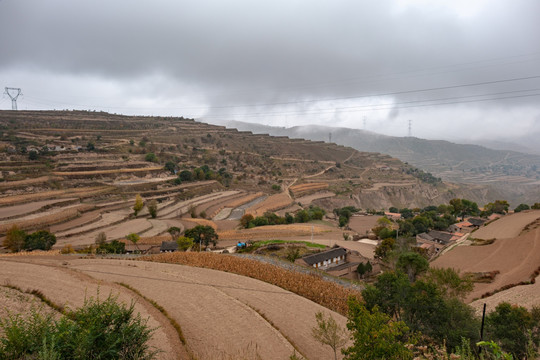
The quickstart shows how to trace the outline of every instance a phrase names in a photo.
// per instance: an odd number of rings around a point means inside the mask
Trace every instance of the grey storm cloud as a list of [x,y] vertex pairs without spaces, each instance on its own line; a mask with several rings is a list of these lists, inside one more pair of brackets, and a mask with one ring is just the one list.
[[[227,1],[105,0],[2,0],[0,4],[0,49],[0,75],[11,82],[21,81],[29,103],[33,93],[40,93],[42,106],[50,98],[49,109],[55,106],[54,101],[100,107],[92,98],[103,96],[111,107],[121,104],[124,112],[141,113],[140,108],[129,109],[130,103],[172,115],[183,115],[178,109],[211,117],[247,116],[238,120],[269,123],[326,121],[337,118],[342,125],[357,124],[362,116],[383,121],[409,115],[430,126],[428,122],[456,115],[455,108],[445,114],[442,106],[425,107],[421,101],[442,99],[455,105],[465,119],[478,119],[484,109],[496,121],[507,121],[496,115],[498,110],[512,109],[527,119],[537,119],[539,111],[537,92],[525,91],[540,88],[540,59],[540,2],[533,0],[430,1],[426,0],[329,1],[325,0]],[[55,85],[30,80],[39,77],[57,80]],[[71,96],[81,95],[76,101],[63,98],[66,87]],[[517,78],[530,78],[517,81],[489,82]],[[528,127],[539,131],[537,121]],[[157,109],[157,103],[165,104],[162,110]],[[451,86],[480,83],[484,85]],[[371,106],[381,104],[375,112]]]

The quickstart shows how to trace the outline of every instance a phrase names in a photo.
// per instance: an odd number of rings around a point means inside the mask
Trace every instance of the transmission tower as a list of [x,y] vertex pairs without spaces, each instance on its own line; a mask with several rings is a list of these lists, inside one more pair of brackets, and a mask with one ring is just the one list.
[[366,130],[366,118],[364,115],[363,120],[363,129]]
[[[12,102],[12,110],[17,110],[17,99],[22,92],[23,91],[19,88],[15,88],[5,87],[5,93],[11,98]],[[16,92],[16,94],[13,94],[9,91]]]
[[332,134],[330,131],[329,136],[329,143],[333,142],[332,141]]
[[408,120],[408,137],[412,137],[412,120]]

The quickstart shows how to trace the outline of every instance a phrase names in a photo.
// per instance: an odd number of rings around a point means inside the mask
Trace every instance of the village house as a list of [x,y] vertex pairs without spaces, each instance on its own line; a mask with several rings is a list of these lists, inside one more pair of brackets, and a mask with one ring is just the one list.
[[421,233],[416,236],[417,246],[425,250],[428,256],[432,257],[437,254],[445,248],[451,245],[466,235],[463,233],[454,233],[432,230],[427,233]]
[[162,244],[161,242],[160,253],[169,252],[176,252],[178,249],[178,245],[176,241],[163,241]]
[[159,253],[159,248],[157,245],[141,244],[126,244],[125,247],[125,252],[128,254],[137,254],[135,253],[144,254],[154,254]]
[[345,263],[347,253],[346,249],[339,247],[311,255],[306,256],[296,261],[299,265],[300,264],[320,269],[327,269],[327,268],[343,264]]

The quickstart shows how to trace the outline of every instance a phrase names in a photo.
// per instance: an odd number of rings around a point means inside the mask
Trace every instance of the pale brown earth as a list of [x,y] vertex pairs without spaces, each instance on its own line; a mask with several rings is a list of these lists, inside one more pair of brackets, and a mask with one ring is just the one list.
[[361,235],[365,235],[373,228],[377,226],[377,220],[382,216],[371,215],[366,216],[351,216],[349,223],[349,227],[354,231]]
[[493,311],[498,304],[502,302],[508,302],[511,304],[522,306],[530,309],[534,306],[540,306],[540,285],[538,276],[534,284],[517,286],[497,293],[489,297],[473,301],[470,305],[474,307],[478,314],[480,314],[483,308],[483,304],[487,303],[486,311],[488,312]]
[[3,207],[0,207],[0,219],[4,219],[6,218],[18,216],[34,212],[40,210],[42,207],[53,204],[72,200],[76,200],[75,198],[57,199],[49,200],[37,201],[30,203],[16,205]]
[[[62,266],[59,260],[50,260],[46,261],[36,258],[12,257],[14,258],[0,258],[0,284],[10,283],[24,290],[39,290],[49,299],[59,305],[67,306],[71,308],[83,306],[85,298],[93,297],[106,298],[109,294],[118,295],[118,300],[128,305],[136,299],[135,309],[144,319],[148,318],[148,325],[153,328],[157,328],[151,341],[151,345],[162,350],[160,358],[169,359],[187,358],[187,353],[181,344],[176,333],[166,318],[152,306],[136,296],[130,291],[107,280],[100,281],[76,271],[69,269],[69,265]],[[71,259],[66,264],[70,264]]]
[[[152,344],[164,350],[159,359],[187,358],[187,350],[200,359],[236,359],[247,353],[258,355],[260,359],[288,359],[295,351],[309,359],[323,359],[334,358],[331,349],[318,343],[311,335],[311,329],[316,325],[315,313],[321,311],[334,317],[341,326],[345,326],[346,318],[306,299],[275,286],[256,280],[234,274],[179,265],[126,260],[80,259],[72,256],[40,257],[0,257],[0,283],[7,281],[22,288],[38,289],[55,302],[72,306],[81,306],[85,296],[95,296],[99,292],[99,296],[104,298],[111,292],[119,295],[119,300],[129,303],[133,298],[137,298],[136,310],[145,318],[149,317],[149,326],[159,326]],[[186,347],[182,346],[168,321],[144,300],[114,282],[121,282],[129,285],[164,308],[173,319],[179,324],[186,339]]]
[[296,202],[300,203],[303,205],[307,205],[311,204],[314,200],[323,199],[321,198],[335,197],[336,195],[335,193],[331,192],[317,192],[317,193],[296,198]]
[[539,218],[540,218],[540,210],[530,210],[504,216],[483,227],[471,234],[471,237],[482,239],[490,239],[497,238],[495,239],[513,238],[519,235],[523,228],[528,224]]
[[535,229],[517,237],[506,239],[498,239],[493,244],[482,246],[458,246],[439,257],[432,264],[432,266],[445,268],[448,267],[458,269],[462,272],[485,272],[498,270],[500,272],[492,283],[477,283],[472,293],[468,298],[468,301],[479,297],[484,293],[498,289],[505,285],[518,283],[522,281],[529,281],[532,273],[537,269],[540,264],[540,228]]
[[54,247],[59,248],[67,244],[71,244],[73,246],[81,246],[93,244],[97,236],[100,232],[104,232],[107,236],[107,240],[120,239],[131,233],[143,233],[151,229],[152,225],[148,219],[140,218],[130,220],[108,227],[83,234],[74,236],[67,238],[59,238]]
[[315,312],[322,311],[332,315],[342,327],[347,319],[306,299],[277,287],[252,279],[233,274],[206,269],[188,267],[180,265],[124,261],[81,260],[72,266],[82,272],[98,278],[124,282],[136,288],[144,295],[153,299],[166,309],[182,327],[189,348],[200,358],[214,358],[223,354],[233,356],[240,353],[251,344],[257,344],[258,353],[262,359],[288,359],[294,349],[293,344],[301,354],[310,359],[327,359],[332,355],[328,347],[324,347],[312,338],[311,329],[315,324]]

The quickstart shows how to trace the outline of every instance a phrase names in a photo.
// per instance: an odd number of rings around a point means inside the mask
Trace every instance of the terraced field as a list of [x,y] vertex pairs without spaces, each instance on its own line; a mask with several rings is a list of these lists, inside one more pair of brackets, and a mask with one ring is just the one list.
[[[320,344],[311,337],[311,329],[315,324],[315,313],[319,311],[332,315],[342,327],[346,324],[344,317],[304,298],[275,286],[260,281],[237,275],[218,271],[171,264],[119,260],[81,259],[61,257],[5,258],[0,257],[0,284],[9,279],[10,283],[23,289],[36,289],[55,302],[79,307],[86,296],[106,296],[110,293],[118,294],[120,300],[127,303],[133,299],[137,300],[136,309],[145,318],[149,318],[149,325],[157,328],[152,345],[164,350],[159,359],[188,359],[190,354],[201,359],[241,358],[288,359],[295,352],[310,359],[327,359],[334,356],[329,347]],[[167,319],[145,300],[117,283],[127,284],[145,297],[156,302],[180,325],[185,339],[185,345],[180,342],[178,336]],[[213,336],[208,336],[210,329]]]

